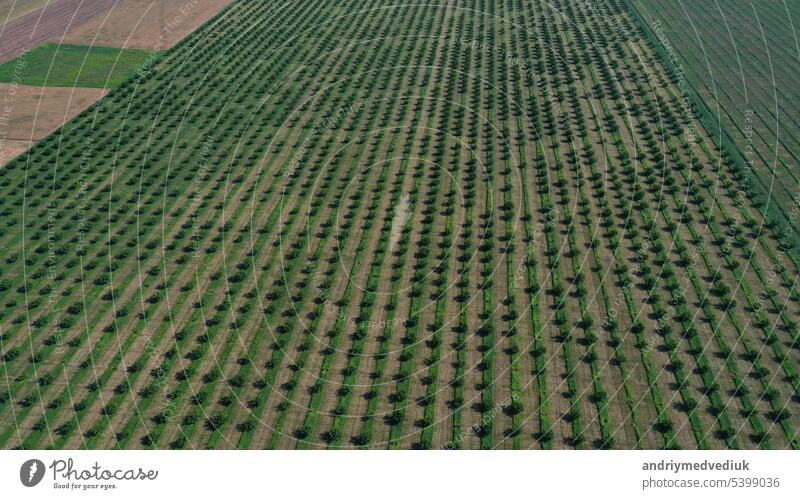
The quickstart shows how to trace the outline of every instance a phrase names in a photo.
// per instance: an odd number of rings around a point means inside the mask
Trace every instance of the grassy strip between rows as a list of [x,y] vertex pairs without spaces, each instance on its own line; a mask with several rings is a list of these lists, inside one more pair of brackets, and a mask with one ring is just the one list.
[[158,53],[145,50],[76,45],[62,45],[51,43],[45,43],[5,63],[0,66],[0,83],[15,83],[25,85],[45,87],[71,87],[112,88],[118,86],[146,65]]

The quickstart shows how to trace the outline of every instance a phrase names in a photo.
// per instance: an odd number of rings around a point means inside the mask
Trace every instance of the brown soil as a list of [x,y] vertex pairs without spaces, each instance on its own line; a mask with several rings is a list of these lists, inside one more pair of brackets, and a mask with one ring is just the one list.
[[8,112],[0,122],[0,126],[4,127],[6,138],[11,141],[19,141],[40,140],[61,126],[106,94],[106,89],[74,88],[46,88],[31,86],[21,86],[9,84],[0,84],[0,95],[6,96],[6,103],[4,111]]
[[173,46],[227,6],[232,0],[119,0],[111,9],[99,13],[85,22],[72,28],[59,40],[63,43],[108,46],[113,47],[164,50]]
[[58,0],[0,0],[0,24],[5,24],[10,22],[54,2]]
[[18,140],[0,140],[0,166],[21,154],[28,149],[30,142]]

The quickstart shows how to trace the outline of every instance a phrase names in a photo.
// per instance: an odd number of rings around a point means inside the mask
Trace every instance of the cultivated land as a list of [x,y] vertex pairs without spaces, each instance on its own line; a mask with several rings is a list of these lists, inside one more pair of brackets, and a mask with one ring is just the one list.
[[0,166],[4,165],[7,162],[16,157],[28,149],[30,141],[18,140],[5,139],[0,141]]
[[170,48],[209,19],[220,12],[232,0],[119,0],[108,11],[98,14],[85,22],[71,28],[64,37],[53,40],[71,44],[98,45],[112,47],[163,50]]
[[145,65],[154,55],[151,51],[121,49],[95,46],[61,45],[48,43],[41,45],[27,53],[0,66],[0,82],[15,83],[31,86],[66,87],[112,88],[120,84]]
[[659,27],[652,40],[655,45],[670,45],[674,50],[674,59],[666,66],[680,67],[692,93],[698,96],[698,112],[734,160],[752,168],[750,183],[770,210],[774,219],[785,225],[789,234],[796,239],[800,234],[800,173],[797,168],[800,157],[800,115],[797,104],[800,100],[797,69],[800,62],[800,45],[794,23],[800,20],[800,3],[771,0],[756,2],[737,0],[722,2],[667,2],[652,0],[633,0],[632,4],[652,28]]
[[60,127],[100,98],[107,92],[103,89],[77,88],[49,88],[0,83],[0,99],[4,102],[0,122],[0,133],[4,139],[0,146],[0,166],[25,151],[31,142],[40,140]]
[[39,140],[63,125],[79,113],[101,98],[107,91],[103,89],[83,88],[57,88],[22,86],[14,86],[10,84],[0,84],[0,96],[7,97],[9,111],[7,121],[3,127],[7,139],[18,140]]
[[49,4],[55,3],[55,0],[0,0],[0,23],[7,23],[32,12],[42,8]]
[[[0,3],[0,19],[5,20],[0,35],[0,63],[0,83],[4,105],[0,127],[6,129],[0,157],[0,166],[23,151],[30,145],[32,126],[36,122],[33,140],[37,140],[60,126],[97,99],[104,92],[81,87],[109,88],[119,85],[137,71],[154,63],[158,57],[157,53],[173,46],[208,19],[221,11],[230,1],[177,0],[173,1],[132,0],[89,2],[74,0],[43,1],[33,0]],[[43,105],[31,102],[30,96],[42,97]],[[120,48],[139,48],[148,50],[117,50]],[[53,42],[39,44],[51,37]],[[37,87],[66,87],[48,89]]]
[[68,31],[70,27],[75,26],[110,8],[117,0],[60,0],[49,2],[40,9],[31,11],[8,22],[3,20],[4,24],[0,33],[0,63],[8,61],[26,50],[32,49],[48,39],[61,37]]
[[766,223],[702,127],[688,136],[682,97],[621,1],[465,0],[446,4],[313,1],[287,4],[242,0],[181,42],[154,66],[118,87],[64,127],[0,170],[0,241],[3,275],[0,287],[0,446],[26,448],[796,448],[798,444],[798,268],[770,223]]

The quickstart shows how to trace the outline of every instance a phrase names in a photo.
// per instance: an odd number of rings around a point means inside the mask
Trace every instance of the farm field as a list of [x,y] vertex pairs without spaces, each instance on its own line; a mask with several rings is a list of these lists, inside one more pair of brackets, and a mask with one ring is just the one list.
[[4,63],[26,51],[34,48],[49,39],[63,36],[73,26],[78,25],[111,7],[117,0],[54,0],[46,3],[39,8],[33,8],[39,3],[32,0],[19,0],[10,11],[12,15],[17,12],[27,11],[27,13],[17,17],[8,15],[2,19],[4,23],[0,32],[0,63]]
[[[4,104],[0,121],[0,166],[28,148],[32,140],[39,140],[73,117],[102,95],[101,89],[119,85],[137,71],[154,63],[163,51],[173,46],[207,20],[222,10],[231,1],[170,0],[166,1],[134,0],[87,2],[72,0],[40,1],[36,0],[19,0],[15,2],[0,2],[0,16],[5,22],[0,33],[0,97]],[[40,43],[52,37],[50,42]]]
[[30,141],[9,139],[3,139],[0,143],[0,166],[4,165],[4,164],[27,150],[30,144]]
[[0,169],[0,447],[29,449],[341,449],[797,449],[800,415],[798,266],[778,225],[765,220],[732,162],[700,125],[687,137],[682,96],[622,0],[460,0],[448,3],[314,0],[292,4],[239,0],[51,134]]
[[0,0],[0,22],[7,23],[32,12],[42,8],[53,2],[53,0]]
[[151,51],[93,46],[47,44],[43,44],[21,56],[0,65],[0,82],[42,87],[60,87],[109,88],[119,85],[130,77],[153,57]]
[[32,87],[13,83],[0,83],[0,98],[4,104],[0,117],[0,166],[26,150],[32,141],[40,140],[63,125],[104,95],[106,89]]
[[0,83],[0,96],[11,96],[5,101],[11,103],[6,126],[6,138],[13,140],[39,140],[63,125],[79,113],[102,97],[108,91],[104,89],[84,88],[59,88],[20,86],[14,87],[10,84]]
[[632,4],[651,28],[659,28],[652,41],[657,45],[669,44],[674,48],[675,60],[667,66],[680,67],[699,103],[697,111],[711,128],[715,140],[722,142],[731,159],[752,169],[749,182],[772,216],[795,242],[800,242],[800,176],[797,166],[800,155],[800,117],[797,104],[800,100],[797,68],[800,61],[800,47],[794,25],[800,17],[800,3],[775,0],[756,2],[733,0],[722,2],[666,2],[651,0],[633,0]]
[[164,50],[171,47],[231,3],[231,0],[119,0],[108,11],[100,13],[80,24],[71,27],[64,35],[53,40],[55,42],[83,45],[99,45],[108,47],[131,48],[154,50]]

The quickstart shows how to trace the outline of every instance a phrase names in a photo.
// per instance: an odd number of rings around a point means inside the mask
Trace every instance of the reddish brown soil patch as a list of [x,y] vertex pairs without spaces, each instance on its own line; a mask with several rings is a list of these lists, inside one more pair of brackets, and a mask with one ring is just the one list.
[[75,26],[60,40],[64,43],[107,46],[112,47],[163,50],[173,46],[227,6],[232,0],[121,0],[109,10],[99,13],[84,23]]
[[9,96],[0,126],[5,133],[5,138],[9,140],[39,140],[60,127],[100,98],[106,93],[106,89],[82,88],[68,88],[21,86],[12,86],[12,84],[0,84],[0,95]]
[[0,137],[0,166],[4,165],[7,162],[26,151],[29,146],[29,142],[16,140],[2,140]]

